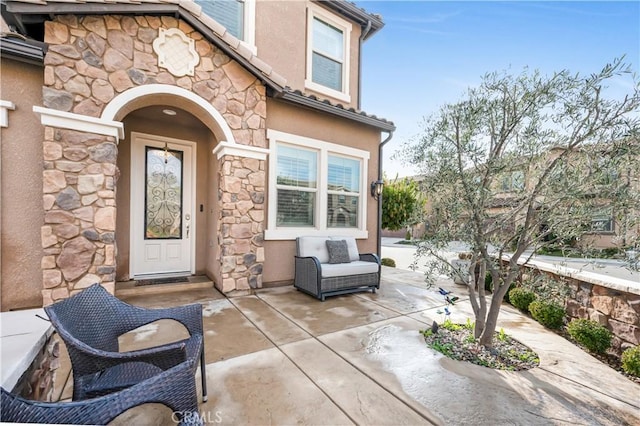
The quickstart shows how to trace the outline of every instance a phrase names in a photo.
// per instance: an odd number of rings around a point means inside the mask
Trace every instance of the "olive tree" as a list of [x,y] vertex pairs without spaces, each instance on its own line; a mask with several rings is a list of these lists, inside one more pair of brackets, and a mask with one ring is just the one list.
[[[502,71],[485,75],[479,86],[468,89],[462,101],[442,106],[438,112],[426,120],[420,137],[405,145],[400,154],[410,163],[418,167],[425,178],[423,183],[429,202],[428,222],[430,238],[418,250],[419,255],[435,256],[440,266],[450,267],[449,262],[441,253],[448,241],[467,242],[471,256],[469,291],[475,319],[475,335],[484,346],[491,347],[502,300],[519,273],[522,260],[544,245],[580,247],[589,242],[584,237],[594,223],[594,214],[607,215],[619,205],[626,213],[639,211],[632,200],[638,200],[638,144],[640,88],[636,77],[622,59],[617,59],[595,74],[586,76],[563,71],[549,75],[527,70],[515,76]],[[624,179],[606,179],[607,173],[623,166],[622,159],[635,158],[629,163],[636,185],[621,184]],[[484,283],[485,275],[490,273],[494,287],[492,296],[487,300]],[[618,87],[629,87],[625,94],[618,96],[610,88],[613,83]]]

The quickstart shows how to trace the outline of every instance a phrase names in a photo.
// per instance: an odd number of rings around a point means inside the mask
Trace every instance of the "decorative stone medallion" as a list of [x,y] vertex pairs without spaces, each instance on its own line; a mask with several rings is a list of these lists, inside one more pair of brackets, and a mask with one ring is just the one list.
[[180,30],[176,28],[172,28],[168,29],[160,28],[158,37],[153,41],[153,48],[158,56],[158,66],[166,69],[172,74],[177,77],[181,77],[186,75],[193,76],[195,67],[199,63],[200,59],[198,54],[195,49],[195,44],[194,40],[188,37]]

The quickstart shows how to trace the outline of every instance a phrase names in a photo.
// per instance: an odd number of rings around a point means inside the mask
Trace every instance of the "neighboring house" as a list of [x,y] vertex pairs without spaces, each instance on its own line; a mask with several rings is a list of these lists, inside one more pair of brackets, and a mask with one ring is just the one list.
[[[640,177],[637,154],[626,154],[611,161],[605,161],[604,156],[588,157],[581,150],[577,150],[568,157],[570,166],[584,174],[592,174],[597,177],[585,181],[588,186],[584,194],[590,201],[590,216],[582,223],[576,224],[582,228],[581,244],[598,249],[616,248],[621,249],[629,249],[637,246],[640,242]],[[502,232],[513,232],[524,219],[523,214],[513,214],[513,209],[517,208],[519,200],[532,184],[523,168],[515,167],[506,171],[496,178],[486,212],[489,219],[500,216],[504,222],[500,228]],[[446,216],[432,211],[428,193],[425,208],[425,221],[413,226],[411,232],[416,239],[428,233],[433,221]],[[625,203],[613,203],[610,194],[628,190],[632,194]],[[551,150],[538,161],[547,162],[558,156],[563,149],[557,148]],[[420,175],[408,178],[417,182],[422,191],[426,193],[425,176]],[[633,151],[638,152],[639,148],[638,143],[631,143],[626,145]],[[539,208],[546,208],[545,200],[542,196],[539,200]],[[535,169],[541,163],[533,162],[530,168]],[[536,173],[536,170],[529,170],[528,173]],[[511,218],[508,222],[505,217]]]
[[139,278],[206,274],[226,294],[293,282],[296,235],[349,235],[357,238],[361,251],[376,251],[378,204],[370,195],[370,183],[380,178],[380,144],[396,130],[392,123],[360,111],[361,44],[383,27],[381,18],[344,1],[162,1],[158,0],[60,1],[2,0],[3,36],[1,40],[2,70],[0,103],[1,149],[2,310],[39,306],[63,298],[97,281],[113,292],[116,282]]

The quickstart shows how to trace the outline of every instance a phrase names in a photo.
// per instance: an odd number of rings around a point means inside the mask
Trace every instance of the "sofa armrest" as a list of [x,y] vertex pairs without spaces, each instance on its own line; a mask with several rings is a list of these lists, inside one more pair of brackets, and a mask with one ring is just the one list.
[[303,289],[313,294],[318,295],[321,293],[321,279],[322,275],[321,268],[321,264],[317,257],[309,257],[295,256],[295,279],[294,283],[296,287]]
[[381,263],[380,259],[377,254],[373,253],[361,253],[360,255],[359,253],[359,258],[361,261],[372,262],[377,263],[379,266]]

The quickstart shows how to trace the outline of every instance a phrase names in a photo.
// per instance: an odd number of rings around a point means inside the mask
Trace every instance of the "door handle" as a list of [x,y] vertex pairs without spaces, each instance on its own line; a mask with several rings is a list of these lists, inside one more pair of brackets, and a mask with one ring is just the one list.
[[186,214],[185,216],[186,226],[186,238],[189,238],[190,224],[190,214]]

